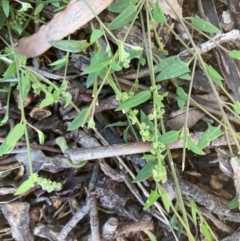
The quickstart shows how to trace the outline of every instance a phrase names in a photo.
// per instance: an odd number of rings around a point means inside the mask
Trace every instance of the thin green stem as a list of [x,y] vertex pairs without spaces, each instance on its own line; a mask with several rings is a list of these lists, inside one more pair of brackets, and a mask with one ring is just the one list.
[[[188,96],[186,107],[185,118],[183,130],[184,130],[184,134],[183,139],[184,139],[184,143],[186,143],[188,136],[189,131],[188,130],[188,121],[189,111],[191,96],[192,89],[194,76],[196,65],[196,59],[195,57],[194,61],[192,73],[191,79],[189,87]],[[185,161],[186,153],[186,149],[185,144],[183,148],[182,163],[182,170],[186,169],[185,168]]]
[[[190,230],[189,227],[188,223],[186,223],[184,219],[182,219],[178,212],[173,205],[171,201],[169,204],[170,204],[171,208],[176,216],[177,216],[178,219],[185,229],[187,233],[189,240],[190,241],[195,241],[195,239]],[[159,193],[162,193],[163,189],[162,188],[159,184],[160,183],[156,183],[157,187],[159,191]]]
[[201,54],[199,50],[195,44],[190,34],[188,29],[184,23],[183,19],[179,17],[175,10],[172,7],[172,9],[178,18],[180,23],[181,23],[186,33],[189,37],[191,43],[195,52],[196,57],[202,68],[204,73],[206,76],[210,84],[212,90],[217,101],[223,119],[225,123],[229,126],[229,130],[238,148],[238,149],[240,153],[240,147],[234,132],[231,127],[231,124],[230,124],[222,105],[221,104],[221,100],[219,96],[212,80],[207,70],[206,65],[203,60],[201,56]]
[[[14,61],[16,64],[16,74],[18,79],[19,89],[19,105],[21,112],[21,122],[24,124],[25,128],[24,133],[25,131],[25,136],[27,147],[28,158],[29,164],[29,171],[31,177],[33,173],[33,169],[31,155],[31,150],[30,145],[28,132],[27,127],[27,121],[25,117],[24,107],[23,102],[23,98],[22,87],[21,87],[23,79],[21,78],[20,73],[21,64],[18,59],[16,54],[13,51],[14,55]],[[11,35],[11,33],[8,25],[7,25],[9,33],[10,33],[11,46],[13,46],[13,41]]]
[[[187,217],[185,206],[184,204],[182,195],[180,186],[178,180],[178,179],[175,168],[173,160],[171,153],[171,151],[167,145],[166,148],[168,159],[168,161],[171,171],[176,188],[177,195],[177,199],[181,210],[183,215],[184,223],[185,226],[186,224],[186,231],[188,234],[189,241],[190,240],[195,241],[195,239],[191,239],[192,235],[191,232],[189,235],[189,230],[190,230]],[[165,128],[165,126],[162,119],[160,120],[162,132],[163,134],[166,133]]]

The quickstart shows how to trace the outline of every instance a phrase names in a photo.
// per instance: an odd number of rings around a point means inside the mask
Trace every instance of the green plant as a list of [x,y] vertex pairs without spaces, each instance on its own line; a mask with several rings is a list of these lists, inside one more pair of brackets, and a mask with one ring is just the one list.
[[[1,82],[8,82],[9,79],[15,80],[7,87],[0,90],[3,92],[7,92],[8,94],[6,111],[5,116],[1,121],[1,125],[6,124],[9,118],[9,105],[11,93],[13,87],[17,89],[19,96],[19,101],[18,106],[21,111],[21,120],[14,128],[10,130],[4,141],[0,147],[0,155],[7,153],[13,149],[19,139],[25,137],[28,149],[29,168],[30,174],[29,178],[24,182],[19,187],[15,193],[17,195],[24,193],[33,187],[35,183],[39,184],[43,189],[49,192],[61,187],[60,183],[53,182],[45,178],[38,177],[37,173],[33,173],[32,166],[30,146],[27,127],[33,128],[38,134],[40,144],[44,144],[44,134],[33,126],[26,120],[24,107],[23,103],[31,89],[35,95],[45,94],[45,98],[41,101],[40,106],[42,108],[59,101],[61,95],[65,96],[65,102],[67,106],[71,101],[71,97],[70,93],[66,92],[67,86],[66,79],[62,82],[61,86],[57,86],[47,79],[37,73],[26,65],[26,58],[14,51],[14,41],[11,34],[11,30],[15,31],[18,35],[22,34],[28,24],[30,19],[33,18],[26,12],[35,5],[34,20],[38,21],[36,15],[42,10],[44,6],[50,3],[48,1],[35,4],[30,1],[26,2],[16,0],[13,8],[9,0],[3,0],[0,4],[1,20],[0,25],[0,29],[4,27],[8,29],[10,43],[7,43],[5,39],[1,38],[6,45],[5,51],[0,54],[1,66],[1,76],[2,74]],[[53,6],[60,7],[60,1],[52,1]]]
[[[205,63],[189,32],[188,27],[194,28],[202,34],[202,32],[217,33],[218,29],[197,16],[184,19],[180,16],[178,17],[190,39],[192,50],[183,41],[182,43],[193,56],[186,63],[177,56],[167,56],[161,58],[153,54],[151,46],[151,31],[153,31],[160,53],[167,54],[161,39],[157,36],[155,26],[156,22],[165,24],[172,31],[159,5],[150,1],[142,1],[126,0],[114,2],[108,9],[120,14],[106,27],[96,15],[100,25],[99,29],[92,27],[92,32],[89,41],[85,40],[80,41],[70,40],[50,41],[51,45],[67,52],[63,58],[51,64],[56,69],[63,67],[67,68],[69,53],[73,53],[85,51],[91,46],[94,50],[91,56],[91,64],[83,71],[82,75],[87,75],[86,87],[93,89],[93,100],[89,106],[81,111],[77,117],[68,125],[68,130],[74,130],[86,124],[92,129],[95,125],[93,116],[95,107],[104,84],[108,84],[114,92],[117,100],[121,103],[115,111],[122,111],[127,119],[114,125],[125,125],[125,134],[129,129],[138,130],[142,141],[150,141],[152,145],[151,153],[142,157],[147,163],[133,180],[134,183],[138,183],[152,176],[156,183],[156,187],[148,196],[144,209],[147,209],[161,199],[165,210],[174,214],[171,221],[172,225],[178,224],[179,234],[184,230],[190,240],[195,240],[191,231],[186,211],[173,162],[171,152],[168,145],[181,138],[184,143],[182,165],[184,170],[187,149],[198,155],[205,155],[204,149],[211,141],[225,133],[231,135],[234,139],[240,153],[239,138],[234,131],[227,117],[223,107],[227,108],[239,118],[240,104],[231,97],[224,88],[221,75],[211,66]],[[25,117],[23,102],[31,88],[37,96],[44,92],[45,98],[40,102],[41,107],[48,106],[59,101],[61,95],[64,95],[66,106],[71,103],[71,96],[67,91],[67,83],[65,79],[59,87],[36,73],[30,68],[26,66],[26,59],[13,51],[13,40],[10,46],[1,54],[0,59],[4,62],[2,82],[10,78],[16,77],[17,81],[1,91],[7,91],[10,97],[12,87],[17,87],[20,96],[19,107],[21,111],[21,120],[9,133],[4,142],[0,147],[0,155],[7,153],[14,148],[17,141],[24,136],[28,147],[30,176],[17,190],[16,195],[26,192],[37,183],[45,190],[49,191],[60,188],[60,184],[39,177],[33,172],[30,154],[30,145],[28,136],[27,125],[34,129],[38,132],[40,144],[44,142],[44,134],[28,123]],[[193,78],[197,64],[207,77],[217,100],[222,116],[222,120],[217,119],[206,110],[202,109],[205,113],[213,118],[220,125],[216,126],[209,125],[196,145],[190,137],[187,122],[192,90]],[[169,93],[160,94],[161,83],[169,79],[176,88],[177,102],[180,109],[186,106],[186,113],[184,126],[178,131],[166,131],[163,120],[164,110],[164,99]],[[133,59],[140,66],[147,63],[150,73],[151,84],[148,90],[138,91],[138,79],[128,93],[120,89],[115,73],[129,66]],[[20,10],[13,9],[11,15],[9,1],[4,0],[0,9],[5,15],[5,19],[10,16],[11,21],[15,21],[16,16],[22,16],[18,23],[13,22],[8,25],[5,20],[0,24],[0,28],[6,24],[8,31],[15,30],[20,34],[25,29],[23,25],[27,14],[22,14]],[[126,44],[125,41],[138,15],[142,24],[143,32],[148,34],[143,39],[143,46],[133,46]],[[166,156],[176,185],[180,213],[174,206],[166,191],[162,187],[160,183],[167,181]],[[216,238],[194,203],[190,200],[193,224],[198,226],[208,241],[212,236]],[[129,30],[123,40],[118,40],[111,31],[130,23]],[[106,47],[101,44],[101,37],[107,38],[107,33],[116,44],[116,53],[112,52],[108,42]],[[151,99],[153,104],[152,112],[148,115],[139,110],[139,106]],[[232,103],[227,104],[222,102],[216,90],[215,84],[228,96]],[[189,82],[188,93],[175,81],[177,78]],[[223,49],[232,58],[240,59],[240,52],[236,50],[230,51]],[[34,13],[37,15],[49,1],[44,1],[35,6]],[[59,138],[57,142],[64,152],[68,145]],[[160,72],[156,77],[154,73],[153,64],[157,64]],[[145,8],[146,25],[145,26],[142,9]],[[8,111],[1,123],[6,123],[8,116]],[[24,9],[25,11],[30,8],[29,2]],[[101,79],[100,85],[97,80]],[[178,35],[173,31],[174,36]]]

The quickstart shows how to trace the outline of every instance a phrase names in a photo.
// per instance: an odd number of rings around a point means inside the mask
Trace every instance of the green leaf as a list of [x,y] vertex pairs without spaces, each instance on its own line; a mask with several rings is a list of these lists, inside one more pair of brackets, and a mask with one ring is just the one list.
[[184,108],[185,104],[186,101],[179,97],[177,97],[177,103],[179,108],[182,109]]
[[17,141],[24,135],[25,127],[25,125],[23,124],[17,124],[9,133],[0,147],[0,155],[1,155],[5,154],[12,150],[15,146]]
[[9,17],[10,9],[10,7],[9,0],[2,0],[2,8],[6,17]]
[[39,14],[43,9],[45,5],[43,2],[40,2],[37,6],[34,11],[34,14],[35,16]]
[[97,29],[93,28],[92,31],[90,39],[90,43],[93,43],[102,36],[104,35],[104,31]]
[[212,241],[211,235],[209,230],[207,226],[204,224],[200,224],[200,228],[205,237],[208,241]]
[[[53,90],[54,89],[53,86],[49,85],[48,87],[47,85],[47,92],[51,93]],[[40,89],[41,85],[41,84],[38,85]],[[44,86],[45,88],[45,85]]]
[[190,74],[186,73],[178,77],[179,78],[185,80],[189,80],[189,82],[192,78],[192,76]]
[[176,94],[177,92],[177,103],[179,108],[182,109],[183,109],[184,105],[185,105],[185,101],[188,99],[188,95],[187,95],[182,87],[177,87]]
[[215,127],[211,126],[208,122],[208,129],[204,132],[199,141],[197,145],[200,149],[202,149],[209,145],[211,141],[212,141],[222,135],[223,135],[224,132],[221,131],[221,127],[220,125],[217,127]]
[[2,8],[0,6],[0,17],[1,15],[0,20],[0,28],[1,30],[4,25],[6,18],[6,17]]
[[240,102],[236,101],[232,106],[234,110],[234,111],[236,114],[240,114]]
[[117,107],[116,111],[122,110],[127,111],[131,108],[139,105],[145,102],[151,98],[151,91],[147,90],[146,90],[144,91],[143,91],[137,94],[129,99],[125,102],[121,104],[121,105]]
[[95,73],[92,73],[88,74],[88,75],[86,83],[86,88],[88,88],[93,85],[95,79],[97,79],[97,74]]
[[178,230],[178,234],[177,232],[179,238],[183,231],[183,225],[180,221],[178,224],[178,228],[177,226]]
[[157,190],[151,190],[151,192],[143,208],[143,210],[145,210],[152,206],[157,200],[160,196]]
[[177,87],[176,94],[177,92],[178,97],[179,97],[184,100],[186,101],[188,99],[188,95],[187,95],[182,87]]
[[220,81],[224,79],[222,77],[211,65],[207,65],[207,70],[209,75],[214,83],[220,86],[223,86],[222,81]]
[[21,8],[17,11],[21,12],[25,12],[30,8],[32,8],[31,4],[29,3],[19,1],[17,2],[21,3]]
[[80,127],[81,126],[82,126],[88,121],[90,113],[90,109],[88,108],[84,108],[78,115],[70,124],[68,128],[68,131],[74,130]]
[[169,131],[165,133],[160,136],[159,136],[158,140],[166,145],[171,143],[177,141],[179,136],[180,131]]
[[102,70],[110,64],[112,60],[110,59],[106,59],[106,57],[104,53],[102,52],[96,52],[91,59],[91,61],[90,66],[85,69],[82,74],[82,75],[86,74],[95,73]]
[[40,144],[44,144],[45,138],[45,136],[43,132],[39,130],[37,130],[39,142]]
[[165,210],[169,213],[171,204],[172,204],[172,202],[168,194],[165,190],[162,190],[161,197]]
[[176,214],[174,212],[170,220],[170,226],[173,228],[175,228],[177,224],[178,219],[177,218]]
[[45,98],[41,101],[40,106],[40,108],[43,108],[47,106],[52,105],[55,101],[55,100],[53,96],[53,95],[47,92],[46,93]]
[[[188,72],[190,72],[189,67],[188,69],[188,64],[182,61],[181,61],[179,57],[177,57],[171,62],[169,66],[164,68],[161,73],[157,75],[156,80],[157,81],[162,81],[168,79],[174,78],[182,75]],[[166,62],[165,63],[166,65]],[[161,67],[161,64],[160,65]]]
[[124,142],[126,142],[127,144],[128,140],[128,135],[129,137],[128,132],[128,131],[130,127],[130,124],[123,132],[123,138]]
[[197,222],[197,210],[196,203],[192,200],[190,199],[191,209],[192,217],[195,225]]
[[148,237],[150,240],[151,241],[157,241],[157,239],[155,235],[151,232],[147,230],[142,230]]
[[162,71],[166,68],[170,66],[173,62],[177,60],[178,56],[171,56],[169,57],[168,57],[164,59],[161,60],[158,66],[158,70],[161,70]]
[[21,92],[22,97],[21,95],[22,101],[24,101],[26,99],[31,88],[30,77],[29,72],[23,72],[22,70],[21,75],[20,84]]
[[146,160],[148,162],[156,160],[156,156],[147,154],[145,155],[144,155],[140,158]]
[[133,20],[137,13],[137,7],[131,2],[130,2],[127,8],[122,11],[108,26],[109,31],[110,30],[114,30],[120,28],[124,26]]
[[58,102],[60,99],[61,93],[62,95],[62,90],[60,89],[55,89],[52,95],[54,99],[54,102]]
[[111,65],[111,71],[114,72],[119,71],[123,68],[113,59]]
[[62,91],[66,91],[68,87],[68,82],[64,79],[61,84],[60,87],[60,88]]
[[152,176],[152,172],[157,164],[157,160],[153,161],[152,161],[146,164],[140,171],[136,177],[132,182],[135,183],[143,181]]
[[10,64],[5,72],[4,72],[3,76],[6,78],[15,77],[16,75],[16,65],[14,62]]
[[192,23],[194,27],[201,31],[207,32],[210,33],[217,33],[221,32],[221,30],[217,28],[213,25],[210,23],[203,20],[196,15],[192,18]]
[[229,52],[229,57],[239,60],[240,60],[240,50],[233,50]]
[[48,65],[52,66],[56,66],[54,68],[54,70],[57,70],[61,68],[66,65],[67,61],[67,56],[64,56],[64,57]]
[[157,0],[156,2],[153,9],[152,14],[155,21],[161,23],[166,23],[166,18],[161,9],[159,6],[159,2]]
[[[26,56],[25,56],[22,54],[18,52],[14,52],[14,54],[18,61],[18,64],[25,65],[27,65],[27,61]],[[10,51],[12,51],[11,49]]]
[[[22,27],[17,25],[13,25],[12,27],[11,25],[11,29],[16,31],[19,35],[22,34],[23,30],[23,28]],[[15,53],[17,53],[16,51]]]
[[50,2],[50,4],[56,8],[60,8],[60,2]]
[[109,11],[116,13],[120,13],[124,11],[129,5],[132,1],[132,3],[136,3],[138,1],[136,0],[115,0],[108,8]]
[[70,105],[70,104],[72,100],[72,96],[69,92],[65,92],[67,93],[64,93],[65,103],[64,108],[65,108]]
[[190,138],[190,137],[187,138],[186,147],[189,151],[190,150],[196,154],[201,155],[205,155],[205,154],[202,150],[202,149],[197,146]]
[[49,41],[49,42],[52,46],[65,51],[73,53],[77,53],[85,51],[91,44],[89,43],[85,40],[77,41],[79,40],[56,40],[54,41]]
[[146,58],[141,57],[140,59],[140,63],[143,67],[144,65],[145,67],[146,61],[147,63]]
[[87,74],[94,73],[100,71],[106,67],[111,63],[111,60],[105,60],[105,61],[97,63],[93,65],[92,64],[82,72],[82,75]]
[[28,191],[32,188],[34,187],[34,181],[32,177],[31,176],[26,180],[19,186],[14,194],[15,196],[18,195],[24,194],[24,193]]
[[237,196],[233,198],[227,205],[229,209],[234,209],[239,207],[238,198]]
[[8,122],[9,118],[9,116],[7,112],[6,112],[4,116],[1,120],[0,122],[0,126],[4,125]]
[[128,122],[126,121],[122,122],[124,121],[117,121],[119,122],[112,123],[105,126],[104,129],[106,128],[113,127],[118,127],[127,126],[128,124]]
[[66,150],[69,149],[69,148],[67,144],[66,139],[63,137],[58,137],[55,139],[55,143],[60,147],[62,152],[65,153]]

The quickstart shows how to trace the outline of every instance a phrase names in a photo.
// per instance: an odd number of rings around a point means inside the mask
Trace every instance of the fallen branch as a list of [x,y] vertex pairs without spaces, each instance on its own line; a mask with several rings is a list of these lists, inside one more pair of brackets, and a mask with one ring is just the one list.
[[[240,39],[240,31],[236,29],[226,33],[220,33],[215,36],[210,40],[201,44],[198,46],[200,53],[201,54],[202,54],[206,53],[219,45],[223,43],[235,41],[239,41]],[[185,50],[179,53],[179,56],[183,58],[184,58],[190,54],[190,51],[194,52],[194,50],[193,48],[189,50]]]
[[[78,164],[82,162],[82,161],[98,159],[117,156],[122,156],[135,154],[147,152],[150,152],[151,148],[151,142],[138,142],[134,143],[118,144],[106,146],[101,146],[86,148],[76,148],[70,149],[65,152],[65,154],[74,164]],[[221,137],[216,139],[209,144],[210,147],[223,146],[229,144],[224,136]],[[179,149],[184,147],[184,140],[180,139],[170,144],[169,143],[169,148],[172,149]],[[197,144],[199,140],[203,133],[201,132],[190,133],[190,137],[195,144]],[[234,144],[233,140],[230,144]]]

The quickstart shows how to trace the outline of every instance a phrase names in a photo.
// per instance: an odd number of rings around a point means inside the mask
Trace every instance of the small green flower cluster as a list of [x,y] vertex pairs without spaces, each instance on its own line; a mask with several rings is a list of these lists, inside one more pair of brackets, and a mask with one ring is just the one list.
[[157,182],[161,182],[163,183],[167,181],[167,176],[166,167],[163,165],[156,165],[153,170],[152,172],[154,180]]
[[166,148],[164,144],[162,142],[158,141],[153,141],[152,144],[151,152],[152,154],[157,156],[158,160],[158,165],[155,166],[152,172],[154,180],[157,182],[161,182],[160,181],[164,183],[167,179],[167,175],[165,166],[164,165],[164,160],[165,156],[162,154],[163,152]]
[[130,64],[130,55],[124,48],[124,46],[122,42],[119,45],[119,64],[123,66],[125,68],[129,68]]
[[167,148],[165,146],[162,142],[158,141],[154,141],[156,140],[152,141],[152,145],[151,152],[153,155],[156,155],[159,150],[161,153]]
[[33,87],[34,93],[35,95],[39,95],[43,89],[47,89],[47,86],[46,85],[41,83],[41,84],[38,82],[33,80],[32,85],[32,89]]
[[149,117],[150,119],[154,119],[155,116],[157,119],[161,119],[162,118],[164,113],[165,113],[164,108],[164,103],[163,105],[162,100],[163,100],[165,96],[166,97],[168,93],[167,92],[161,95],[158,92],[158,91],[161,87],[162,86],[158,85],[154,87],[152,87],[150,88],[153,94],[154,103],[155,107],[154,113],[150,114]]
[[135,94],[131,91],[127,92],[121,92],[123,93],[119,94],[116,96],[116,100],[120,101],[122,103],[126,101],[134,95]]
[[139,122],[138,121],[137,115],[139,111],[136,109],[132,110],[133,111],[130,110],[128,114],[130,114],[128,116],[132,124],[133,125]]
[[9,23],[9,24],[14,26],[18,25],[19,26],[23,26],[26,21],[27,21],[27,17],[25,13],[20,11],[16,11],[15,14],[14,18],[12,18],[12,19]]
[[142,138],[142,139],[144,142],[147,141],[153,142],[155,139],[155,135],[151,132],[150,127],[151,126],[148,126],[145,122],[141,122],[140,127],[140,134]]
[[33,17],[34,23],[37,24],[41,23],[45,24],[46,20],[44,17],[40,17],[36,15],[36,16]]
[[47,191],[49,193],[55,190],[59,190],[61,187],[61,183],[53,181],[52,181],[46,178],[39,177],[37,173],[34,173],[33,176],[34,182],[35,182],[41,186],[43,190]]

